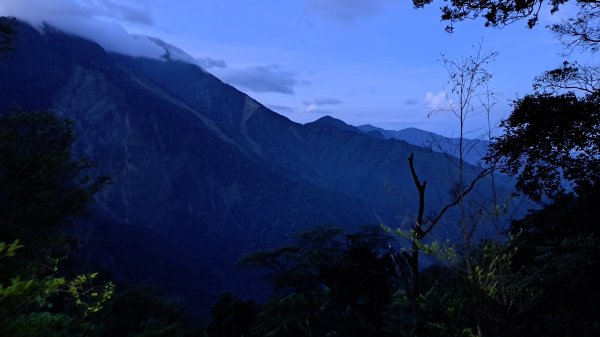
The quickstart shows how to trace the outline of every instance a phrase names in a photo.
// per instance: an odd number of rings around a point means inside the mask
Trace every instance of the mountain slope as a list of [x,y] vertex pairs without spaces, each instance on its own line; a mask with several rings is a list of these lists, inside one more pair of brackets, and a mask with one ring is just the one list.
[[[284,242],[296,231],[326,222],[343,224],[350,227],[372,221],[368,211],[358,200],[277,173],[257,163],[237,141],[229,136],[208,117],[146,78],[137,76],[122,61],[127,58],[108,54],[94,43],[53,31],[42,34],[25,25],[20,25],[15,51],[0,62],[0,110],[5,111],[14,106],[30,109],[50,109],[75,121],[79,136],[76,149],[98,164],[97,170],[111,176],[111,183],[98,198],[96,216],[88,221],[84,237],[94,249],[86,252],[90,260],[121,276],[123,280],[157,279],[170,288],[183,289],[185,293],[203,294],[203,300],[210,302],[223,289],[234,289],[246,283],[236,279],[234,264],[241,254],[261,248],[274,247]],[[177,262],[178,275],[167,275],[156,262],[155,253]],[[175,62],[154,61],[178,68],[192,65]],[[140,254],[138,248],[145,246],[147,252],[159,251],[149,255]],[[135,270],[126,270],[125,266],[136,266]]]
[[[452,174],[452,159],[426,149],[393,139],[387,141],[359,133],[354,128],[340,121],[332,123],[333,118],[326,118],[316,123],[301,125],[273,112],[232,87],[223,84],[220,80],[196,67],[183,63],[173,64],[148,59],[142,60],[119,56],[115,56],[138,76],[146,78],[191,106],[201,111],[218,125],[220,129],[244,148],[245,153],[264,165],[284,175],[308,181],[324,188],[343,192],[346,196],[357,197],[373,210],[380,222],[393,223],[416,208],[415,194],[406,159],[412,151],[428,162],[421,165],[423,173],[437,190],[430,194],[429,204],[436,208],[449,197],[438,192],[451,190],[447,175]],[[399,194],[389,192],[386,185],[403,192]],[[440,172],[439,167],[449,167],[445,172]]]
[[[367,223],[384,223],[394,226],[412,224],[417,206],[416,193],[407,163],[408,156],[414,152],[416,167],[420,176],[428,181],[427,207],[431,213],[448,201],[456,166],[454,159],[396,139],[380,139],[330,120],[301,125],[277,114],[193,64],[178,61],[148,59],[108,53],[95,43],[50,29],[41,32],[21,23],[13,52],[0,58],[0,112],[18,105],[25,109],[50,109],[75,121],[79,136],[77,152],[88,156],[98,164],[98,171],[112,176],[112,183],[99,195],[93,216],[76,230],[87,249],[80,255],[93,266],[98,266],[125,281],[153,280],[180,295],[192,298],[205,308],[226,288],[245,295],[259,294],[260,283],[255,275],[235,270],[235,261],[245,252],[284,245],[295,232],[320,224],[335,224],[347,230]],[[452,212],[434,233],[440,238],[458,238],[459,232],[453,221],[457,215]],[[488,182],[483,182],[472,196],[482,201],[489,192]],[[475,168],[467,166],[466,178],[475,175]],[[508,186],[503,193],[511,193]]]

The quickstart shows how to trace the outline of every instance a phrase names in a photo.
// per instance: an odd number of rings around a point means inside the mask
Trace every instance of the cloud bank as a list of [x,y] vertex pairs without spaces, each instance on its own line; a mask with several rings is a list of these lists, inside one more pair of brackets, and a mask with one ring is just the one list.
[[13,16],[30,24],[39,29],[43,29],[44,25],[49,25],[67,33],[79,36],[96,42],[108,51],[139,57],[161,58],[165,54],[165,50],[144,36],[132,36],[117,22],[126,22],[144,25],[153,25],[150,7],[151,1],[101,0],[0,0],[0,16]]
[[387,6],[396,0],[305,0],[305,5],[308,11],[313,12],[329,19],[344,23],[353,23],[362,18],[376,15],[384,11]]
[[262,93],[268,92],[272,92],[293,95],[295,92],[294,87],[299,84],[296,73],[284,70],[276,65],[270,65],[268,66],[250,66],[242,68],[230,68],[219,77],[224,81],[233,85],[241,87],[250,91]]
[[214,68],[226,68],[227,66],[226,61],[222,60],[213,59],[209,57],[205,57],[203,58],[196,58],[196,63],[205,69]]

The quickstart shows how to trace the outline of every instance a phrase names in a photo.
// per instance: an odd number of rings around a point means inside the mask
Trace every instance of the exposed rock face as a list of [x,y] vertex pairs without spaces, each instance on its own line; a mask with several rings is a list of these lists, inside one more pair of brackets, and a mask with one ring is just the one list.
[[[406,159],[411,152],[416,152],[418,174],[428,180],[431,191],[428,203],[433,209],[446,199],[450,184],[447,177],[448,158],[398,140],[385,140],[323,123],[300,125],[269,110],[259,103],[196,66],[183,62],[155,60],[110,54],[94,43],[52,30],[41,33],[21,23],[13,52],[0,56],[0,112],[18,106],[27,109],[49,109],[75,121],[79,136],[77,150],[98,164],[97,170],[112,177],[111,184],[99,195],[93,214],[77,231],[87,248],[83,255],[95,268],[101,268],[126,281],[152,280],[206,308],[219,292],[228,289],[244,294],[258,293],[260,286],[250,274],[235,270],[235,261],[245,252],[284,245],[296,231],[329,222],[348,229],[364,224],[384,222],[394,226],[411,218],[417,203]],[[441,236],[456,236],[457,229],[446,225],[438,231]],[[385,184],[396,187],[391,194]]]

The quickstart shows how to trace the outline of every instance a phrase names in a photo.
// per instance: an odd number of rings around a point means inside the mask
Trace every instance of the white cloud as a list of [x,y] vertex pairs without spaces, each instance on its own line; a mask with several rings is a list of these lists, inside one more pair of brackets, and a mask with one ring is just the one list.
[[315,113],[326,113],[326,111],[322,111],[321,108],[325,106],[338,105],[342,104],[343,102],[341,100],[333,98],[319,98],[312,101],[303,101],[304,108],[303,110],[304,112]]
[[425,102],[427,107],[432,110],[450,110],[451,106],[451,102],[449,102],[445,91],[441,91],[436,94],[431,93],[433,92],[427,92],[425,96]]
[[146,1],[116,0],[54,0],[50,1],[44,0],[3,0],[0,4],[0,13],[3,15],[12,15],[39,24],[47,19],[59,17],[82,17],[102,19],[114,19],[126,22],[136,23],[146,25],[152,25],[153,21],[151,17],[150,2]]
[[164,49],[151,41],[147,37],[130,35],[118,22],[126,22],[145,25],[152,25],[150,1],[112,0],[0,0],[0,16],[13,16],[41,29],[47,24],[62,31],[95,41],[108,51],[136,56],[155,58],[161,58],[165,53]]
[[345,23],[352,23],[361,18],[366,17],[373,16],[378,14],[385,10],[386,6],[392,3],[396,2],[396,0],[305,0],[306,8],[311,11],[330,19]]
[[196,58],[196,63],[205,69],[214,68],[226,68],[227,66],[226,62],[223,60],[217,59],[213,59],[209,57],[206,57],[202,58]]
[[273,92],[287,94],[295,94],[294,87],[300,83],[295,72],[287,71],[276,65],[270,65],[268,66],[249,66],[241,68],[237,68],[231,67],[221,73],[219,77],[224,81],[233,85],[241,87],[250,91],[263,93],[266,92]]

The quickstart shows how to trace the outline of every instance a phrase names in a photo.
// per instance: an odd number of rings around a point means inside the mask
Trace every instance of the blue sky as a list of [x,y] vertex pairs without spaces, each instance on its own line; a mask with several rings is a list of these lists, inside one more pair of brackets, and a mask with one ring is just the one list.
[[[447,74],[440,60],[442,54],[451,59],[472,54],[475,46],[482,41],[484,52],[498,51],[499,55],[487,69],[494,75],[489,85],[498,96],[492,119],[496,122],[510,112],[509,101],[530,92],[532,79],[537,75],[560,64],[564,50],[545,26],[573,13],[566,7],[557,15],[544,14],[540,25],[532,30],[525,28],[524,21],[502,29],[484,28],[481,21],[459,23],[451,36],[444,31],[445,23],[439,21],[439,2],[425,9],[414,10],[408,0],[148,0],[0,0],[0,14],[21,17],[35,24],[46,21],[70,31],[96,40],[113,49],[133,54],[148,47],[122,41],[119,36],[125,32],[155,36],[184,50],[191,55],[210,72],[248,94],[263,104],[295,121],[306,123],[328,114],[354,125],[370,124],[389,129],[400,129],[412,126],[450,136],[458,135],[458,123],[450,113],[441,112],[428,116],[432,109],[444,103]],[[482,133],[485,124],[482,114],[467,121],[467,127],[474,138]]]

